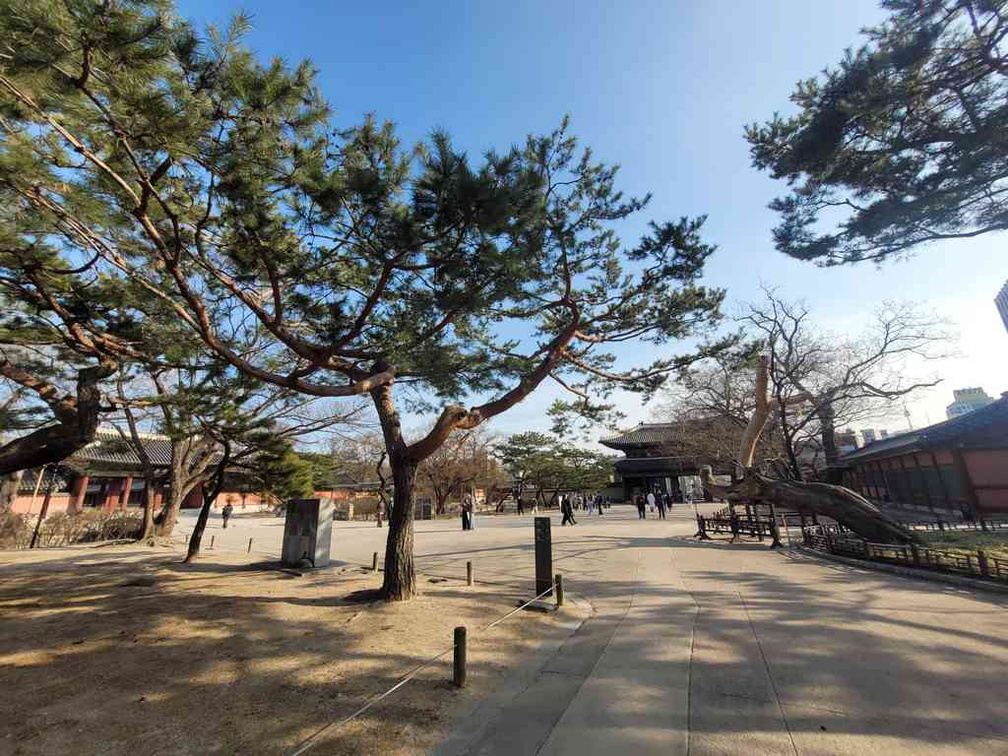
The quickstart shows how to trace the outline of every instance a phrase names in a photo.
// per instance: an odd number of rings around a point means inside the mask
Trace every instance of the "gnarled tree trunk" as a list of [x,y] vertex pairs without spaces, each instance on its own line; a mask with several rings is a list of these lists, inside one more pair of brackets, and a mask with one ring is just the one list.
[[54,425],[44,427],[0,446],[0,476],[61,461],[94,441],[102,409],[100,382],[114,373],[116,365],[110,361],[79,370],[75,396],[61,395],[57,387],[33,376],[5,360],[0,362],[0,375],[38,394],[50,407],[58,422]]
[[812,513],[829,517],[866,539],[879,541],[916,542],[921,539],[854,491],[841,486],[824,483],[778,480],[757,473],[752,467],[756,444],[769,415],[767,359],[762,356],[757,364],[756,389],[756,407],[744,433],[739,452],[739,461],[745,469],[744,478],[727,486],[716,485],[710,467],[704,467],[705,487],[714,494],[735,501],[747,500],[768,502],[773,505],[786,507],[808,514]]

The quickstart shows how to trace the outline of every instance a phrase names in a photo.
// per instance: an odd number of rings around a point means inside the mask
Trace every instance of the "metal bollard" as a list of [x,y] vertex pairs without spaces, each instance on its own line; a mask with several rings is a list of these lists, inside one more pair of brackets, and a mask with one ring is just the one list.
[[378,551],[373,552],[372,568],[372,572],[378,572]]
[[555,577],[555,590],[554,590],[557,609],[558,608],[564,605],[564,601],[562,574],[556,574]]
[[473,570],[473,566],[471,561],[467,561],[467,585],[471,587],[474,583]]
[[455,687],[464,687],[466,680],[466,627],[459,626],[454,629],[454,648],[453,671],[453,680]]
[[251,551],[251,549],[253,540],[250,536],[247,552],[248,553],[252,552]]

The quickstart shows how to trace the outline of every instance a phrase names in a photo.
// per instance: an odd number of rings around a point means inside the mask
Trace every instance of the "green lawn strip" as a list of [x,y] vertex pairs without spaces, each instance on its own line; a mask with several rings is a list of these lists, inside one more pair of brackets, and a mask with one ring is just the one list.
[[975,556],[978,549],[982,549],[990,556],[1002,559],[1008,559],[1008,533],[986,533],[978,531],[958,532],[947,532],[928,533],[925,537],[930,547],[939,550],[961,554]]

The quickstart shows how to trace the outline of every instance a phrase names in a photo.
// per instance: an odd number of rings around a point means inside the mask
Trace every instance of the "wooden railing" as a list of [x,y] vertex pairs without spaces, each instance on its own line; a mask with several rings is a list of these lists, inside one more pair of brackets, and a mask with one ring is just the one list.
[[731,512],[727,507],[710,515],[697,515],[698,532],[705,535],[710,533],[723,534],[729,534],[735,536],[747,535],[761,540],[774,537],[774,526],[771,518],[760,514],[757,510],[750,510]]
[[971,555],[918,546],[914,544],[878,544],[859,538],[841,525],[817,525],[804,528],[804,542],[806,546],[823,552],[929,570],[978,578],[987,578],[1008,581],[1008,559],[990,556],[981,549]]

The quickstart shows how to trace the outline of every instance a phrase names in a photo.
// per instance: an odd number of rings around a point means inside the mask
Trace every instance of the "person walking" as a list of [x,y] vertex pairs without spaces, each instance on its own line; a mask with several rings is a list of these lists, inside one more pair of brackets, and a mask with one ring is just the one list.
[[666,498],[667,494],[659,492],[656,497],[659,516],[660,519],[666,519]]
[[635,495],[635,502],[637,507],[639,519],[646,519],[646,506],[644,497],[640,494]]
[[229,499],[221,511],[223,524],[222,525],[223,529],[227,528],[229,519],[230,519],[233,513],[233,506]]
[[604,504],[603,497],[599,496],[598,495],[596,503],[597,507],[597,512],[598,516],[604,516]]
[[573,505],[568,497],[562,496],[560,505],[563,516],[561,524],[563,526],[569,524],[572,526],[577,524],[573,517]]
[[463,500],[460,507],[460,514],[462,525],[463,532],[469,530],[469,517],[468,512],[467,501]]
[[522,500],[520,494],[517,498],[517,515],[524,515],[524,508]]
[[655,512],[655,507],[656,499],[655,495],[653,491],[649,491],[646,498],[647,504],[651,512]]

